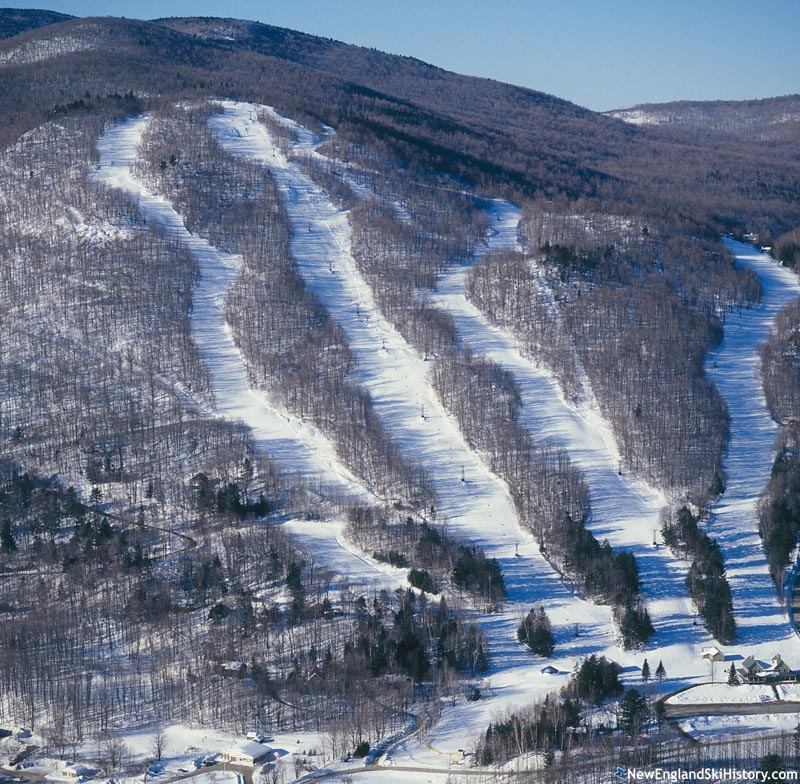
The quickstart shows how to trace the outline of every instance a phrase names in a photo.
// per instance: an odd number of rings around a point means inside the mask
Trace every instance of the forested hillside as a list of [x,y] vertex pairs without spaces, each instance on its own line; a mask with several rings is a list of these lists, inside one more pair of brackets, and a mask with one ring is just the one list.
[[[32,728],[43,754],[91,753],[127,728],[150,732],[181,723],[233,733],[287,731],[325,736],[328,759],[365,751],[377,742],[453,722],[479,736],[482,765],[507,759],[512,744],[496,735],[533,722],[510,713],[486,731],[487,699],[507,700],[510,681],[547,695],[545,658],[563,675],[587,662],[612,684],[596,701],[620,696],[619,674],[640,673],[642,655],[691,659],[673,685],[701,676],[695,648],[752,637],[751,605],[743,617],[728,583],[725,543],[708,512],[725,491],[732,416],[709,370],[734,315],[758,310],[767,289],[724,248],[720,232],[758,232],[788,268],[798,261],[800,168],[789,133],[756,138],[755,123],[777,124],[777,103],[735,121],[735,107],[679,107],[670,128],[636,126],[531,90],[456,74],[416,61],[248,21],[198,18],[138,21],[7,10],[0,17],[0,577],[0,725]],[[761,533],[770,573],[779,592],[797,540],[800,503],[797,302],[782,309],[761,356],[766,402],[782,428],[777,456],[751,529]],[[541,751],[563,748],[595,696],[575,679],[563,699],[540,710]],[[108,776],[126,771],[117,755],[101,762]]]

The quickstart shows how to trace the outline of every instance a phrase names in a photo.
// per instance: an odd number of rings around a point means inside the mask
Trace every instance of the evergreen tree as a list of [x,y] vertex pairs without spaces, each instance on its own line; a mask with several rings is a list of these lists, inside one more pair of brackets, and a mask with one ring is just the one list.
[[774,753],[770,753],[761,758],[758,768],[759,771],[766,774],[765,781],[776,781],[784,779],[779,779],[779,775],[787,770],[783,758],[779,755]]
[[3,522],[0,532],[0,549],[4,553],[11,554],[17,551],[17,544],[12,532],[11,523],[10,519],[6,518]]
[[641,674],[642,680],[646,683],[648,682],[651,676],[650,667],[647,659],[645,659],[641,670]]
[[547,657],[551,655],[554,649],[555,641],[550,621],[541,605],[537,610],[532,608],[518,629],[517,635],[519,640],[527,645],[535,654]]
[[656,670],[655,675],[659,682],[663,682],[665,678],[667,673],[662,661],[660,660]]
[[739,682],[737,676],[736,668],[734,663],[731,663],[730,670],[729,668],[727,682],[729,686],[736,686]]
[[620,726],[626,733],[632,736],[639,735],[646,720],[648,715],[648,705],[643,695],[636,688],[632,688],[626,691],[620,705],[621,711]]

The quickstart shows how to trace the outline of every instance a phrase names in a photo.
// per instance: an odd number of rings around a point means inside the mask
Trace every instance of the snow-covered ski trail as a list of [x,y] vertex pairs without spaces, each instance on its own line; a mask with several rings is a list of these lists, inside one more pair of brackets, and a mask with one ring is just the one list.
[[244,360],[234,341],[225,316],[225,297],[239,272],[241,261],[237,256],[221,252],[206,241],[189,233],[182,218],[166,199],[149,191],[132,173],[140,141],[148,122],[147,116],[138,116],[115,125],[105,132],[97,143],[100,161],[94,172],[95,179],[108,186],[121,189],[135,198],[146,218],[164,229],[188,249],[199,265],[201,279],[193,291],[191,321],[192,334],[209,371],[215,405],[214,413],[225,418],[245,423],[251,430],[256,446],[280,463],[284,472],[300,478],[328,498],[357,499],[365,503],[376,500],[340,462],[331,443],[315,429],[283,410],[264,394],[250,385]]
[[[534,605],[545,604],[557,634],[556,666],[570,672],[578,656],[609,649],[618,654],[612,635],[611,609],[593,605],[573,595],[538,551],[532,536],[521,530],[507,485],[490,472],[477,454],[467,446],[453,419],[444,411],[427,377],[427,364],[382,315],[351,254],[350,228],[346,211],[337,210],[325,192],[286,157],[257,116],[266,110],[282,122],[289,123],[265,107],[224,101],[224,114],[209,118],[225,150],[266,164],[284,198],[287,213],[294,230],[290,249],[304,279],[343,330],[358,361],[359,380],[372,397],[376,412],[405,454],[427,469],[437,495],[439,520],[446,518],[449,533],[479,546],[501,562],[509,597],[504,611],[481,619],[491,647],[492,685],[520,705],[538,692],[553,688],[553,681],[539,672],[541,665],[516,640],[516,629],[523,615]],[[293,149],[310,153],[320,142],[310,131],[291,123],[298,140]],[[459,711],[456,720],[463,738],[465,711],[479,728],[484,719],[482,704]]]
[[[766,340],[778,311],[800,293],[800,284],[796,275],[750,245],[726,239],[724,244],[735,256],[738,263],[756,273],[763,287],[763,297],[758,306],[727,314],[723,341],[719,349],[707,358],[706,369],[727,403],[730,417],[730,439],[724,462],[727,489],[714,505],[706,529],[721,547],[732,592],[737,629],[736,639],[743,644],[766,644],[772,653],[776,642],[792,637],[792,667],[800,654],[800,642],[796,638],[769,574],[766,558],[758,532],[756,502],[769,478],[775,454],[775,440],[778,428],[767,407],[760,375],[759,346]],[[782,653],[786,642],[781,642]]]
[[[684,584],[687,565],[673,556],[666,547],[653,545],[661,525],[659,515],[666,502],[662,493],[631,477],[619,473],[620,459],[615,440],[588,388],[585,400],[577,407],[565,401],[560,385],[552,373],[521,353],[516,337],[504,329],[491,324],[485,315],[466,298],[466,285],[469,268],[460,265],[443,274],[431,300],[451,314],[462,339],[475,353],[490,359],[511,373],[519,388],[522,402],[522,420],[538,445],[545,443],[565,449],[573,462],[583,473],[590,490],[591,518],[586,525],[600,541],[607,540],[615,548],[629,550],[635,554],[639,568],[643,591],[658,637],[650,642],[663,646],[675,645],[685,648],[709,643],[710,638],[695,622],[695,614]],[[498,200],[490,204],[491,229],[486,245],[481,248],[476,258],[488,251],[521,250],[516,237],[520,213],[514,205]]]

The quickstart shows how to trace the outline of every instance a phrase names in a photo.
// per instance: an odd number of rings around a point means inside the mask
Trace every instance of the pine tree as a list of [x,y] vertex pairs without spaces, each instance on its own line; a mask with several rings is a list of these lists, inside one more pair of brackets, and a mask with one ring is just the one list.
[[792,743],[795,757],[795,763],[797,767],[800,767],[800,723],[799,721],[794,730]]
[[664,678],[665,678],[667,673],[662,661],[660,660],[656,670],[655,675],[659,682],[663,682]]
[[11,523],[10,519],[6,518],[3,522],[0,532],[0,550],[9,555],[17,551],[17,544],[12,532]]
[[631,736],[635,736],[639,735],[648,716],[648,707],[647,702],[642,694],[634,688],[627,690],[620,704],[621,712],[620,725],[623,730]]
[[555,640],[550,621],[541,605],[537,610],[532,608],[518,629],[517,635],[519,640],[527,645],[535,653],[542,656],[550,656],[554,650]]
[[738,680],[735,666],[732,662],[728,674],[728,678],[727,682],[729,686],[735,686],[739,684]]
[[641,675],[642,679],[645,683],[648,682],[651,676],[650,667],[647,659],[645,659],[641,670]]

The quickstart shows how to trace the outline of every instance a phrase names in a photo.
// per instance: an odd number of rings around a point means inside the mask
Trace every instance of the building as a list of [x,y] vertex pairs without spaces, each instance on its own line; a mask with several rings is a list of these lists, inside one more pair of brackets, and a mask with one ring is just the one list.
[[268,759],[272,752],[271,748],[251,740],[245,740],[235,746],[222,751],[220,759],[224,762],[232,764],[248,766],[253,766]]
[[95,771],[79,763],[72,763],[65,766],[61,772],[61,777],[74,781],[84,781],[89,778],[94,774]]
[[701,653],[701,657],[707,661],[714,662],[724,661],[724,655],[716,646],[702,647]]
[[736,670],[740,683],[758,683],[779,681],[796,680],[796,675],[781,658],[780,654],[776,653],[771,659],[769,664],[756,660],[752,655],[747,657]]

